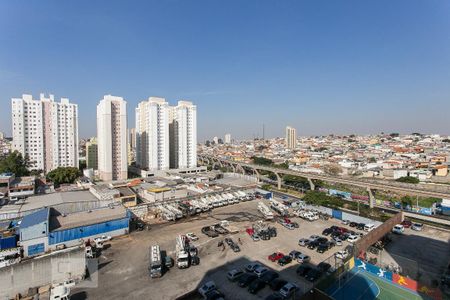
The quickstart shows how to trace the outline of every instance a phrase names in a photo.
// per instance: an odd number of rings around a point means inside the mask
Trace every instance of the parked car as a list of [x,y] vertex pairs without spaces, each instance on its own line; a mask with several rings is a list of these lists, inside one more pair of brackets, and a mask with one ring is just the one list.
[[297,259],[297,257],[302,253],[296,250],[292,250],[289,254],[289,256],[293,259]]
[[258,267],[254,270],[255,276],[256,274],[258,278],[261,278],[265,273],[269,271],[270,270],[265,267],[259,266],[261,267]]
[[205,300],[224,300],[225,298],[224,294],[219,291],[220,290],[215,289],[210,291],[205,294]]
[[199,237],[194,234],[195,233],[190,232],[188,234],[187,232],[185,236],[191,241],[195,241],[199,240]]
[[321,237],[317,235],[311,235],[309,239],[310,241],[314,241],[318,239],[319,238]]
[[239,246],[240,245],[235,244],[237,243],[232,243],[234,244],[230,245],[230,247],[233,251],[234,252],[240,252],[241,250]]
[[341,246],[343,244],[341,239],[339,238],[337,238],[334,240],[337,246]]
[[111,240],[112,238],[113,237],[109,236],[104,235],[99,237],[94,238],[94,241],[97,243],[104,243]]
[[245,272],[241,270],[237,269],[230,270],[232,271],[227,272],[227,276],[228,280],[232,281],[233,282],[240,278],[241,276],[245,274]]
[[255,269],[261,266],[261,264],[257,263],[252,263],[248,264],[245,268],[245,269],[248,273],[249,272],[253,273]]
[[278,278],[273,280],[269,283],[270,288],[275,291],[277,291],[284,286],[287,282],[287,281],[283,279]]
[[255,274],[251,273],[246,273],[241,276],[240,277],[237,282],[238,282],[238,286],[242,287],[246,287],[252,283],[250,282],[252,282],[258,278],[259,277]]
[[392,230],[393,233],[402,234],[403,234],[404,230],[404,226],[400,224],[398,224],[394,226]]
[[310,256],[307,255],[302,253],[303,254],[300,254],[297,258],[297,262],[300,263],[306,263],[310,262],[311,259]]
[[309,244],[310,240],[305,238],[301,238],[298,243],[299,246],[307,246]]
[[332,266],[328,263],[322,262],[317,265],[317,269],[321,271],[323,273],[327,272],[331,267]]
[[424,225],[421,223],[414,223],[411,227],[412,230],[418,231],[422,231]]
[[280,259],[284,256],[284,254],[280,252],[276,252],[272,253],[272,254],[268,256],[268,259],[273,262],[274,262]]
[[328,236],[329,235],[334,231],[330,228],[327,228],[322,231],[322,235]]
[[360,239],[360,236],[358,235],[359,236],[355,235],[350,235],[347,239],[348,242],[353,243],[354,243]]
[[322,276],[322,272],[319,270],[315,268],[313,268],[307,272],[305,276],[305,278],[311,282],[313,282],[320,278]]
[[317,250],[316,251],[320,253],[323,253],[327,251],[328,249],[329,251],[329,247],[327,243],[321,243],[323,244],[319,244],[317,247]]
[[294,284],[292,283],[288,283],[280,289],[279,292],[282,297],[286,299],[290,297],[296,292],[300,289]]
[[315,241],[311,241],[310,244],[309,242],[307,248],[313,250],[319,245],[319,242]]
[[335,257],[339,259],[343,259],[342,260],[348,257],[349,254],[347,250],[343,250],[339,251],[335,253]]
[[190,262],[191,266],[195,266],[200,264],[200,259],[196,254],[195,256],[191,256],[190,258]]
[[225,240],[224,240],[227,245],[232,246],[230,245],[234,244],[234,241],[230,238],[225,238]]
[[173,267],[174,263],[174,261],[171,256],[166,255],[165,257],[164,255],[164,264],[167,269],[171,269],[169,268]]
[[412,222],[408,220],[405,220],[401,222],[401,226],[402,224],[404,228],[410,228],[413,224]]
[[344,225],[349,225],[350,223],[350,221],[348,220],[343,220],[342,223]]
[[355,222],[354,222],[350,222],[349,226],[351,227],[355,227],[359,224]]
[[261,240],[258,234],[254,233],[255,234],[251,235],[252,240],[256,242],[256,241],[260,241]]
[[277,272],[273,271],[267,271],[261,278],[261,280],[267,284],[268,284],[279,277],[279,274]]
[[364,223],[358,223],[356,227],[358,230],[364,230],[364,228],[366,224]]
[[205,297],[206,293],[210,292],[211,291],[216,289],[216,283],[215,285],[214,281],[209,281],[205,283],[198,289],[199,294]]
[[259,291],[265,287],[265,283],[261,280],[260,279],[256,279],[249,285],[248,290],[250,293],[255,294]]
[[301,265],[297,268],[296,272],[298,275],[304,277],[312,268],[311,266],[307,265]]
[[284,256],[280,259],[278,261],[278,265],[283,266],[288,264],[292,262],[292,258],[290,256],[286,255]]

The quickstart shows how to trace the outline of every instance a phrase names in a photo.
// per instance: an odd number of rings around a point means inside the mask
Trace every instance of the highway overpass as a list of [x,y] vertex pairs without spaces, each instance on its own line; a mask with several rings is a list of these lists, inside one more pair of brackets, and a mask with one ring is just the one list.
[[288,169],[284,169],[261,165],[238,162],[206,155],[198,154],[199,162],[203,164],[217,164],[222,167],[229,166],[236,172],[241,171],[245,173],[245,169],[252,171],[259,178],[259,171],[269,171],[277,175],[278,187],[281,188],[282,180],[282,175],[291,175],[305,178],[309,181],[312,191],[315,188],[313,180],[319,180],[332,183],[338,183],[347,185],[360,187],[366,189],[369,195],[370,201],[370,207],[374,206],[375,199],[373,193],[376,190],[381,190],[395,192],[401,194],[450,199],[450,186],[446,186],[429,184],[414,184],[402,183],[394,181],[364,178],[334,176],[300,172]]

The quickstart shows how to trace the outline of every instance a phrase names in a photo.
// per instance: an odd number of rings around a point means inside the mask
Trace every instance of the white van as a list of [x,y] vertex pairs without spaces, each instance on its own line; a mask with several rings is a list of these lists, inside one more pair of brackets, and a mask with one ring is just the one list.
[[375,228],[375,225],[373,224],[366,224],[364,227],[364,231],[370,232],[371,231]]
[[392,230],[393,233],[402,234],[404,231],[404,226],[400,224],[398,224],[394,226]]

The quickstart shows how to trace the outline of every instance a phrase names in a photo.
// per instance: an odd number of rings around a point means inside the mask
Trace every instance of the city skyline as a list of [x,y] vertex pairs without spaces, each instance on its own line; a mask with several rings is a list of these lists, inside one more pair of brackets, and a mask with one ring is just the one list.
[[[90,4],[90,14],[84,13],[83,5],[3,2],[0,6],[0,99],[4,103],[21,94],[50,93],[70,99],[79,105],[80,138],[95,136],[95,104],[105,93],[123,97],[128,100],[129,129],[134,123],[133,108],[148,95],[162,96],[170,102],[182,99],[193,101],[199,106],[199,142],[229,133],[236,139],[262,137],[262,123],[266,124],[265,137],[282,137],[285,126],[290,123],[302,136],[325,134],[364,134],[384,132],[450,134],[446,112],[450,110],[450,73],[450,44],[449,3],[412,1],[380,2],[349,1],[324,5],[314,1],[273,3],[250,1],[245,4],[232,1],[224,5],[203,1],[187,4],[180,1],[140,3],[126,9],[120,3],[111,1],[106,8],[101,4]],[[11,136],[11,120],[9,111],[3,108],[0,112],[0,130]],[[252,115],[263,116],[269,113],[271,118],[253,120]],[[29,52],[29,45],[41,45]],[[146,18],[148,11],[153,11],[152,18]],[[389,4],[389,14],[384,8]]]

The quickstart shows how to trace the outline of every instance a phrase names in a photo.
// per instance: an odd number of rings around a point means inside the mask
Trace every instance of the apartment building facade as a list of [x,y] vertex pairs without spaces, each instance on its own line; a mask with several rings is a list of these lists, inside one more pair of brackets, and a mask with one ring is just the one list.
[[54,95],[49,95],[48,99],[44,94],[40,94],[39,100],[34,100],[32,96],[24,94],[21,98],[12,98],[12,121],[13,143],[12,148],[29,157],[31,164],[31,169],[38,170],[42,170],[46,173],[59,167],[78,167],[78,108],[77,104],[72,103],[66,98],[61,98],[60,102],[55,102]]
[[290,126],[287,126],[286,129],[286,139],[285,137],[286,143],[286,147],[289,149],[295,149],[297,145],[297,142],[296,129]]
[[127,120],[126,101],[121,97],[109,95],[105,95],[97,106],[97,137],[98,159],[98,169],[100,179],[105,181],[120,180],[126,180],[128,176],[128,171]]
[[192,168],[197,167],[197,114],[196,105],[189,101],[179,101],[177,106],[172,107],[172,113],[170,127],[171,125],[171,141],[170,145],[171,149],[171,168],[179,169]]
[[154,97],[149,97],[148,99],[139,103],[135,111],[136,115],[135,133],[136,137],[136,163],[140,168],[151,171],[156,170],[166,170],[170,168],[169,151],[169,120],[170,108],[168,103],[164,98]]

